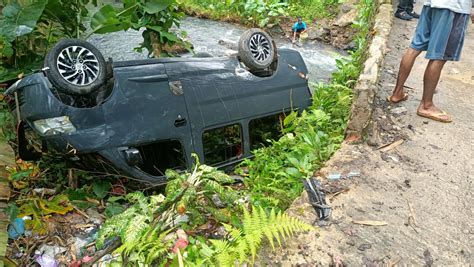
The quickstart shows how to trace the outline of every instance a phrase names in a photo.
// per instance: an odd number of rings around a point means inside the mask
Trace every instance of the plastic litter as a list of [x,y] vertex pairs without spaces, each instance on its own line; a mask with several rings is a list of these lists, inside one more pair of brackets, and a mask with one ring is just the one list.
[[35,261],[42,267],[58,267],[59,265],[57,261],[52,257],[48,255],[44,254],[36,254],[35,257]]
[[9,238],[14,239],[16,239],[23,235],[25,231],[25,222],[23,218],[16,218],[8,227],[8,234]]
[[64,247],[44,244],[42,245],[41,245],[35,253],[35,254],[40,255],[47,256],[54,259],[56,255],[66,252],[68,250]]
[[181,229],[176,230],[177,240],[172,250],[175,253],[179,252],[178,251],[178,249],[185,249],[188,245],[189,244],[188,237],[185,231]]
[[327,178],[329,180],[337,180],[346,178],[348,179],[356,177],[360,177],[360,171],[353,170],[347,173],[333,173],[328,175]]
[[329,218],[332,212],[331,207],[327,205],[324,192],[320,181],[313,177],[313,178],[303,180],[304,187],[308,194],[309,199],[311,204],[315,210],[320,220],[325,220]]
[[349,178],[360,177],[361,175],[359,171],[351,171],[347,174],[347,178]]
[[340,173],[332,173],[334,174],[329,174],[327,178],[330,180],[337,180],[342,178],[342,174]]

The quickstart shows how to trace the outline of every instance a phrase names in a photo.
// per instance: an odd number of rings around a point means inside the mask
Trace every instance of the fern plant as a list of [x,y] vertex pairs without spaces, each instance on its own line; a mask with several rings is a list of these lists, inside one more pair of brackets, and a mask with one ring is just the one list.
[[228,240],[210,240],[215,249],[214,252],[210,257],[218,266],[235,266],[238,261],[239,266],[245,263],[253,263],[255,259],[258,249],[265,238],[270,244],[273,250],[275,247],[275,239],[280,247],[282,242],[286,238],[294,235],[299,232],[313,230],[314,227],[284,213],[280,212],[276,213],[273,208],[269,215],[260,207],[253,207],[251,214],[245,208],[241,230],[231,225],[223,224],[229,235]]
[[[150,264],[155,260],[163,256],[171,246],[169,241],[165,242],[164,237],[169,231],[162,231],[163,224],[153,228],[151,226],[154,219],[153,215],[159,207],[159,203],[164,203],[164,196],[158,196],[146,197],[142,192],[134,192],[127,195],[126,198],[132,205],[122,213],[114,216],[107,220],[98,233],[98,237],[96,241],[96,247],[102,248],[106,239],[113,237],[119,237],[121,241],[121,246],[114,251],[121,254],[123,259],[131,263],[138,262],[146,264]],[[167,218],[172,218],[172,214],[168,214]]]
[[[165,173],[169,179],[165,192],[168,197],[178,194],[184,187],[188,188],[181,198],[177,205],[185,210],[192,220],[193,225],[200,225],[206,222],[209,216],[215,218],[222,222],[230,222],[230,216],[222,212],[221,208],[225,207],[229,212],[236,211],[233,204],[239,197],[238,193],[229,186],[227,186],[235,181],[222,171],[219,171],[215,168],[204,165],[199,165],[198,161],[198,166],[192,174],[181,174],[175,171],[169,170]],[[216,198],[221,200],[223,206],[217,206],[214,200]],[[193,176],[198,177],[197,181],[193,183]]]
[[[213,168],[198,163],[192,173],[179,173],[172,171],[167,172],[169,182],[166,188],[166,197],[161,195],[148,197],[140,192],[129,193],[126,198],[132,205],[122,213],[114,216],[107,220],[99,231],[96,244],[99,249],[103,247],[106,239],[120,237],[121,245],[114,251],[121,254],[123,262],[134,265],[139,264],[151,265],[155,264],[169,252],[173,242],[165,236],[178,226],[189,228],[203,223],[210,216],[224,222],[229,221],[229,217],[214,204],[212,197],[217,195],[229,208],[237,198],[237,193],[229,187],[224,185],[234,181],[228,175]],[[179,216],[188,214],[189,222],[180,224],[177,220]]]

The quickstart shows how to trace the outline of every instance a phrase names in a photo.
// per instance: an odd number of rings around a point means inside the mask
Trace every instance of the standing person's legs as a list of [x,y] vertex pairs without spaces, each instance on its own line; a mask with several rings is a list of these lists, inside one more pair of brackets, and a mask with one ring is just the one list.
[[409,0],[411,1],[408,1],[406,11],[410,14],[413,12],[414,6],[413,0]]
[[392,96],[390,96],[390,101],[394,102],[398,102],[403,100],[407,98],[404,92],[403,88],[406,81],[411,71],[417,56],[422,52],[414,49],[410,47],[408,48],[403,57],[400,64],[397,80],[395,88],[393,91]]
[[425,70],[423,81],[423,94],[422,99],[419,106],[417,110],[417,114],[421,116],[428,117],[434,117],[439,119],[445,122],[451,122],[452,120],[451,116],[450,116],[434,105],[433,100],[433,96],[441,74],[441,72],[446,62],[447,61],[441,60],[430,60]]
[[433,95],[439,80],[442,69],[447,60],[456,61],[460,59],[460,54],[463,45],[465,32],[469,16],[465,14],[456,13],[446,9],[432,8],[426,5],[422,11],[420,19],[413,39],[410,47],[407,51],[402,60],[400,65],[400,69],[396,85],[392,95],[388,99],[393,102],[407,99],[403,91],[403,86],[410,72],[414,62],[420,51],[427,51],[426,58],[430,60],[425,70],[424,79],[423,97],[417,112],[418,115],[445,122],[449,122],[453,119],[447,114],[436,107],[433,102]]
[[407,9],[406,10],[409,15],[416,19],[417,19],[421,16],[418,13],[414,12],[414,0],[411,0],[408,5]]
[[396,85],[391,96],[387,99],[392,102],[399,102],[407,99],[407,96],[404,92],[403,88],[406,81],[411,71],[417,56],[423,51],[427,50],[429,42],[430,31],[431,23],[431,13],[428,7],[424,7],[422,11],[422,16],[418,23],[412,42],[410,46],[405,53],[401,60]]
[[397,11],[395,12],[395,16],[398,18],[405,20],[411,20],[413,17],[409,14],[410,4],[410,2],[412,7],[413,5],[413,0],[399,0],[399,3],[397,7]]
[[411,0],[399,0],[399,3],[397,7],[397,11],[395,12],[399,13],[397,12],[407,11],[407,10],[409,6],[410,1],[413,1]]

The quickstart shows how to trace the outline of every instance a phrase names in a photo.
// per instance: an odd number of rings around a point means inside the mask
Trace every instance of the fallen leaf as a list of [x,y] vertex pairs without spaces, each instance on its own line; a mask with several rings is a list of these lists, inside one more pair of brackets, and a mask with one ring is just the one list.
[[48,214],[55,213],[63,215],[72,210],[73,210],[73,206],[70,204],[69,200],[66,195],[57,195],[50,201],[42,199],[39,199],[38,203],[39,207],[43,210],[43,213]]
[[383,221],[365,220],[354,220],[352,222],[355,224],[357,224],[371,226],[384,226],[388,224],[387,222]]

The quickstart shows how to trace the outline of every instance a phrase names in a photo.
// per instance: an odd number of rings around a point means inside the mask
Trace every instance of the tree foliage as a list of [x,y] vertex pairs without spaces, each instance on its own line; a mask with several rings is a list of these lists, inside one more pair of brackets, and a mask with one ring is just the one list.
[[16,78],[19,73],[28,73],[41,67],[43,58],[50,47],[61,38],[68,37],[70,38],[77,37],[85,30],[84,21],[88,14],[86,6],[88,3],[95,4],[95,0],[6,0],[0,15],[0,57],[2,60],[0,67],[0,82],[11,80]]
[[144,41],[137,49],[147,48],[150,53],[157,57],[163,55],[164,46],[171,47],[176,44],[181,44],[188,48],[190,47],[174,34],[170,30],[173,25],[179,26],[179,21],[183,14],[178,9],[175,0],[122,0],[122,3],[112,5],[108,4],[102,6],[92,15],[87,9],[98,5],[97,0],[4,0],[0,17],[0,58],[2,62],[0,66],[0,82],[13,80],[21,73],[27,74],[41,68],[46,53],[58,40],[65,38],[83,38],[87,29],[86,24],[89,20],[92,33],[107,33],[131,29],[139,30],[145,28],[142,33]]
[[109,4],[101,7],[91,18],[91,27],[94,33],[106,33],[130,29],[139,30],[144,28],[142,35],[145,41],[137,48],[140,52],[145,47],[151,55],[157,57],[161,56],[164,51],[164,45],[172,46],[176,44],[186,45],[185,43],[173,33],[170,30],[173,25],[179,26],[179,20],[185,15],[179,11],[175,0],[123,0],[123,5],[119,6]]

